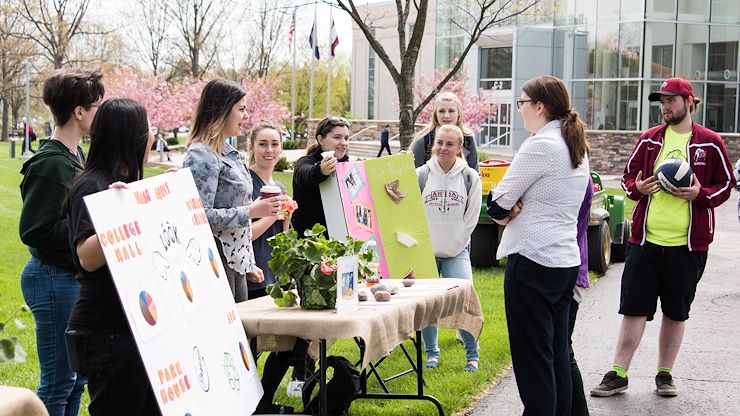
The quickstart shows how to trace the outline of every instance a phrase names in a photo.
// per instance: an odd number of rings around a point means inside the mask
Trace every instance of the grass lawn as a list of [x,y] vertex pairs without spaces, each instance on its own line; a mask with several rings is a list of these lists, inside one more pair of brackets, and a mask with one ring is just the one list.
[[[503,303],[503,272],[501,268],[474,270],[476,288],[482,304],[486,323],[480,340],[481,370],[473,375],[462,370],[465,363],[464,347],[455,341],[454,330],[440,330],[441,363],[438,369],[425,371],[426,386],[425,392],[435,396],[440,400],[447,414],[458,412],[471,405],[475,397],[494,380],[499,373],[510,361]],[[29,253],[18,237],[18,221],[21,205],[19,191],[21,160],[9,158],[8,143],[0,143],[0,232],[3,237],[0,246],[4,255],[0,258],[0,322],[4,322],[23,302],[19,284],[20,273],[28,258]],[[17,336],[29,356],[24,363],[0,363],[0,384],[25,387],[34,390],[38,382],[38,359],[35,348],[34,322],[30,313],[22,313],[17,316],[25,325],[26,329],[18,329],[12,323],[6,327],[7,335]],[[429,402],[405,401],[386,403],[376,400],[359,400],[350,409],[350,415],[426,415],[434,413],[434,406]],[[380,366],[382,375],[394,374],[408,367],[404,355],[396,351]],[[345,340],[333,345],[328,354],[348,356],[352,361],[359,356],[353,341]],[[415,379],[411,376],[405,376],[387,383],[396,392],[415,393]],[[283,387],[278,392],[277,401],[302,408],[297,399],[287,397]],[[291,192],[291,173],[277,173],[276,177]],[[80,415],[88,415],[86,407],[90,400],[85,392]],[[162,173],[162,168],[148,168],[145,175],[150,176]],[[380,391],[377,382],[371,379],[369,383],[369,391]],[[264,358],[260,358],[261,369]]]

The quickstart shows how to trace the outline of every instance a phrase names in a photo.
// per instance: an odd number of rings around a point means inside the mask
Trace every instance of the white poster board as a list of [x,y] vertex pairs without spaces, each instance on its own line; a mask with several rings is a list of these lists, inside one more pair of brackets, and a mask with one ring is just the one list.
[[255,362],[252,356],[199,195],[189,169],[184,169],[129,184],[129,189],[106,190],[83,198],[99,238],[118,293],[163,415],[243,415],[252,413],[263,393]]

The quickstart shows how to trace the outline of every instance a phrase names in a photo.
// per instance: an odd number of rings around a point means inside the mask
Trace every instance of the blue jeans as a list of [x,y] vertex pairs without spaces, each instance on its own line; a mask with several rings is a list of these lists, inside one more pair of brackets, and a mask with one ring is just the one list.
[[43,262],[31,256],[21,274],[21,289],[25,301],[33,313],[36,326],[36,338],[40,369],[40,382],[37,392],[51,416],[76,416],[79,410],[80,400],[86,381],[71,370],[68,361],[64,334],[71,311],[78,296],[80,286],[75,277],[75,273]]
[[[435,257],[438,271],[443,278],[457,278],[469,280],[473,279],[472,270],[468,249],[466,248],[455,257],[447,258],[443,258]],[[438,343],[438,328],[435,326],[429,326],[421,330],[424,343],[427,359],[434,358],[439,358],[440,354]],[[464,330],[458,330],[464,344],[466,352],[466,357],[468,361],[478,361],[479,359],[477,342],[472,334]]]

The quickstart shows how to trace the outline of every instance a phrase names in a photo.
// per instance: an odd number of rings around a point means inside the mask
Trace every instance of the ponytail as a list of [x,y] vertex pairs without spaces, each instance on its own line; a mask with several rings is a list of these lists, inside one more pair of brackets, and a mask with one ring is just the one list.
[[581,164],[585,155],[590,153],[590,149],[586,138],[584,125],[577,112],[570,107],[561,119],[561,133],[568,147],[572,166],[575,169]]
[[549,121],[557,119],[561,121],[561,133],[568,148],[573,169],[577,168],[582,162],[584,157],[590,150],[585,134],[585,127],[577,112],[570,107],[570,99],[568,91],[564,83],[558,78],[551,76],[541,76],[529,80],[522,85],[522,90],[532,100],[544,104]]

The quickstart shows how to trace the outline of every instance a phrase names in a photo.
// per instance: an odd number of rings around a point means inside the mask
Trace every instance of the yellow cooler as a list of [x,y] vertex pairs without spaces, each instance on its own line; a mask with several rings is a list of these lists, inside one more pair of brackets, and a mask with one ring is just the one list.
[[495,159],[491,159],[480,162],[480,170],[482,186],[482,195],[488,195],[491,189],[495,187],[502,178],[510,165],[510,161]]

